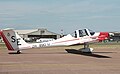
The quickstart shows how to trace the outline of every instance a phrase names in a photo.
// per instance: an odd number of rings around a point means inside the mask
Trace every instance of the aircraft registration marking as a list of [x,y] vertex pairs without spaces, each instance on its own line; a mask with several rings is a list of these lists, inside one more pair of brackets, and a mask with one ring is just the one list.
[[44,43],[40,44],[36,44],[32,45],[32,48],[41,47],[45,47],[50,46],[50,43]]

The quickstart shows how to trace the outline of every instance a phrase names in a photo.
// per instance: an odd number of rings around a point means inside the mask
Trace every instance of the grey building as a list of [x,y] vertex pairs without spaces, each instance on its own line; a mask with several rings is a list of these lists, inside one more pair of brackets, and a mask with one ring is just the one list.
[[115,35],[109,38],[113,39],[113,41],[120,41],[120,32],[110,32],[114,34]]
[[21,37],[25,39],[26,38],[32,38],[36,39],[43,38],[52,38],[56,39],[60,38],[60,34],[55,33],[47,30],[48,29],[40,28],[42,29],[38,29],[28,30],[15,30],[15,32],[17,32]]

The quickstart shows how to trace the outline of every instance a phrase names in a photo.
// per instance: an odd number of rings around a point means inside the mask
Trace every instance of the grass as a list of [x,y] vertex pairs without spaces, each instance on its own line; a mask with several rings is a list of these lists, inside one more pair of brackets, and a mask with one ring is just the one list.
[[[120,48],[120,43],[112,42],[108,43],[94,43],[89,45],[90,48],[94,48],[94,49],[98,48],[102,49],[106,48],[110,49],[114,49],[118,48],[116,49]],[[81,45],[76,45],[78,46],[71,46],[69,47],[74,49],[75,48],[80,49],[78,48],[83,48],[85,46]]]
[[95,48],[116,48],[114,49],[119,48],[120,48],[120,43],[112,42],[108,43],[98,43],[90,44],[90,47]]
[[5,44],[0,42],[0,50],[2,48],[6,48],[6,45]]

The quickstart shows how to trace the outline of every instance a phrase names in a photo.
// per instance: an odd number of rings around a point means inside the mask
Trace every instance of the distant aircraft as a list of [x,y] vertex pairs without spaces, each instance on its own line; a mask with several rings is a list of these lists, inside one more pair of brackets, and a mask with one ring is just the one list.
[[93,31],[88,29],[76,30],[73,34],[69,34],[63,37],[52,41],[39,43],[30,43],[30,44],[25,42],[13,29],[5,29],[0,31],[1,36],[3,39],[9,51],[14,51],[18,53],[19,54],[22,52],[20,51],[24,49],[35,48],[47,47],[54,46],[67,46],[79,44],[83,44],[84,46],[85,47],[81,49],[81,52],[89,52],[91,53],[93,49],[94,48],[89,48],[89,43],[92,43],[101,41],[109,38],[110,34],[107,32],[93,32]]

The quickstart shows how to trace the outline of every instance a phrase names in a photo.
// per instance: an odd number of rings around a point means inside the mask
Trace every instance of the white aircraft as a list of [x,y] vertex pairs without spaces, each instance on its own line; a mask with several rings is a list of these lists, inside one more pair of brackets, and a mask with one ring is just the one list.
[[68,46],[78,44],[84,44],[84,48],[80,50],[83,52],[92,52],[93,48],[89,48],[89,43],[98,42],[109,38],[110,34],[107,32],[94,32],[88,29],[77,30],[72,34],[73,35],[69,34],[63,37],[52,41],[40,43],[30,43],[30,44],[25,42],[17,33],[15,33],[13,29],[5,29],[0,31],[1,36],[3,39],[9,51],[14,51],[18,53],[19,54],[22,52],[20,51],[24,49],[37,48],[45,47],[56,46]]

